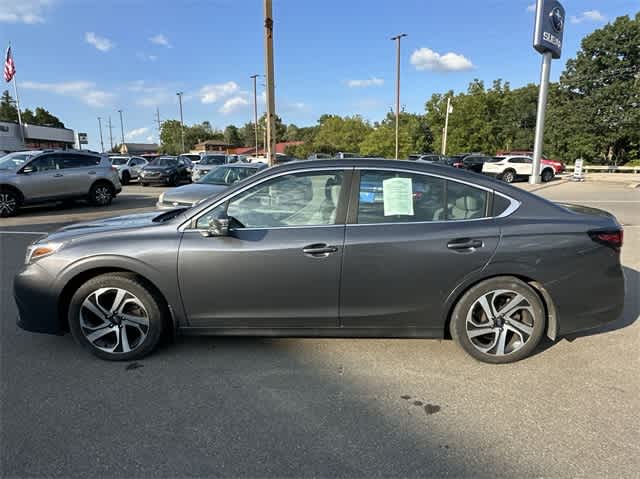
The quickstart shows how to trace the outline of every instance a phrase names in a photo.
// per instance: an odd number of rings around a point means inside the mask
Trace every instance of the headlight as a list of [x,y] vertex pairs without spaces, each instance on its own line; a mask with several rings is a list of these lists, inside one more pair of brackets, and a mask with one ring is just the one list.
[[41,243],[35,243],[31,245],[27,248],[25,259],[25,264],[29,264],[35,260],[43,257],[48,256],[54,253],[62,247],[64,243],[60,242],[45,242]]
[[161,193],[159,196],[158,201],[159,203],[163,203],[164,199],[165,193]]

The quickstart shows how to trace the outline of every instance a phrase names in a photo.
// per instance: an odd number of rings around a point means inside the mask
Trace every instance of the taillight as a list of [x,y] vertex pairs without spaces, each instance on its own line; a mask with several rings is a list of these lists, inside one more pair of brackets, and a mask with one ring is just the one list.
[[596,242],[612,248],[618,250],[622,247],[623,243],[624,232],[621,228],[620,230],[599,230],[589,231],[588,233],[592,240]]
[[461,168],[463,167],[463,163],[455,162],[457,163],[453,163],[453,167],[457,168]]

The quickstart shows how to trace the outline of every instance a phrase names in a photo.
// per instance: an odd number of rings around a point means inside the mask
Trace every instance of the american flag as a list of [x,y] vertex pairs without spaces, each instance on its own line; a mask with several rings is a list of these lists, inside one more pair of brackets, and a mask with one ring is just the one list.
[[11,46],[9,46],[7,50],[4,66],[4,78],[6,82],[10,82],[13,78],[15,76],[16,70],[11,50]]

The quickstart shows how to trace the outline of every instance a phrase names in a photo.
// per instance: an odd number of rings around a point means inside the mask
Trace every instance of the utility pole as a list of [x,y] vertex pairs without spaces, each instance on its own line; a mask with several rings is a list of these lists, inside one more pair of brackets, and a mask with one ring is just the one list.
[[443,132],[442,151],[442,155],[446,155],[447,144],[448,126],[449,115],[452,110],[451,107],[450,103],[451,97],[447,97],[447,103],[445,120],[445,124]]
[[122,110],[118,110],[119,116],[120,114],[121,132],[121,146],[124,145],[125,141],[124,136],[123,117],[123,112]]
[[395,134],[395,159],[399,159],[399,121],[400,99],[400,50],[401,38],[406,37],[408,34],[402,33],[391,38],[392,41],[396,41],[397,45],[396,83],[396,111]]
[[156,120],[158,127],[158,135],[160,138],[161,128],[161,124],[159,108],[157,108],[156,111]]
[[108,119],[108,123],[110,142],[110,151],[113,151],[113,146],[114,148],[113,142],[112,125],[111,118],[109,115]]
[[101,121],[101,117],[97,117],[99,125],[100,138],[101,146],[101,152],[104,153],[104,146],[102,128]]
[[249,77],[253,80],[254,107],[254,120],[255,142],[255,154],[257,157],[258,151],[258,123],[257,92],[257,86],[256,82],[259,75],[255,74]]
[[183,114],[182,99],[183,93],[182,91],[175,93],[178,97],[179,101],[179,110],[180,114],[181,130],[182,153],[185,153],[185,146],[184,129]]
[[268,165],[272,167],[275,163],[275,102],[274,79],[273,37],[273,27],[274,25],[272,11],[272,0],[264,0],[264,11],[265,55],[267,92],[266,119],[267,149]]

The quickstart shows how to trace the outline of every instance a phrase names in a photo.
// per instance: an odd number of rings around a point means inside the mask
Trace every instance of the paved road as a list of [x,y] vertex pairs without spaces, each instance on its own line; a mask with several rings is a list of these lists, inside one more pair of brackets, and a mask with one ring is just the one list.
[[[35,336],[15,328],[15,307],[10,295],[12,277],[21,264],[26,244],[37,236],[15,232],[47,230],[83,215],[102,215],[120,211],[120,198],[111,211],[43,209],[0,224],[0,354],[1,364],[0,455],[2,477],[259,477],[310,476],[351,477],[425,477],[446,475],[452,477],[637,477],[640,461],[640,360],[639,282],[640,258],[640,190],[630,190],[623,185],[559,184],[537,192],[551,199],[577,202],[613,211],[627,226],[623,256],[627,281],[627,300],[623,318],[605,330],[544,345],[533,358],[508,366],[485,366],[466,357],[451,341],[183,338],[143,361],[128,364],[104,362],[85,355],[68,337]],[[129,209],[146,200],[131,186]]]

